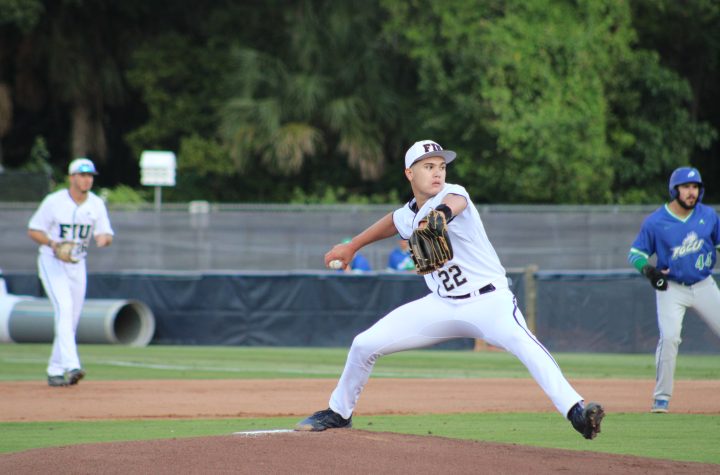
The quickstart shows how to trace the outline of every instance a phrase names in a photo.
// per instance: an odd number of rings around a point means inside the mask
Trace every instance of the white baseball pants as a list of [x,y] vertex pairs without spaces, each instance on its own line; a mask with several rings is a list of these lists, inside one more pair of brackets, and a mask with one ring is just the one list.
[[81,368],[76,342],[76,332],[85,298],[86,288],[86,261],[82,260],[75,264],[65,263],[52,256],[41,253],[38,258],[39,275],[48,298],[52,303],[54,310],[54,338],[52,351],[46,373],[50,376],[63,375],[65,371]]
[[571,387],[552,356],[529,330],[513,295],[504,282],[495,283],[496,291],[460,300],[445,298],[432,294],[401,306],[391,312],[365,331],[356,336],[349,351],[345,367],[336,388],[330,398],[329,407],[346,419],[350,417],[377,359],[382,356],[406,350],[421,348],[457,338],[478,338],[512,353],[527,367],[533,377],[550,399],[560,413],[565,416],[574,404],[584,399]]

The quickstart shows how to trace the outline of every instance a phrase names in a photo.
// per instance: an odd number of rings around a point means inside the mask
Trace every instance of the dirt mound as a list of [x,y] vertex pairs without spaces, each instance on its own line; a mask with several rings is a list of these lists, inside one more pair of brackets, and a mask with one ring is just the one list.
[[32,450],[0,457],[0,467],[4,473],[46,473],[49,468],[56,474],[116,474],[139,473],[172,474],[180,473],[191,474],[223,473],[254,474],[262,473],[285,474],[309,473],[318,474],[354,474],[383,473],[432,474],[444,473],[463,474],[492,473],[535,474],[541,473],[628,474],[664,473],[689,474],[717,473],[717,465],[675,462],[607,454],[527,447],[508,444],[474,442],[435,437],[426,437],[370,432],[352,429],[328,431],[323,433],[288,433],[248,436],[229,436],[86,445]]

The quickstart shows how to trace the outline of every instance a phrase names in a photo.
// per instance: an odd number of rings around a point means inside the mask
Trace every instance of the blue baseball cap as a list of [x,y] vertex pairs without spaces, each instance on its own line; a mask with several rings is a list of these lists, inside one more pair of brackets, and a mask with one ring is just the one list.
[[79,158],[72,161],[69,166],[68,170],[68,174],[71,175],[81,173],[89,173],[95,175],[97,174],[95,166],[92,161],[86,158]]

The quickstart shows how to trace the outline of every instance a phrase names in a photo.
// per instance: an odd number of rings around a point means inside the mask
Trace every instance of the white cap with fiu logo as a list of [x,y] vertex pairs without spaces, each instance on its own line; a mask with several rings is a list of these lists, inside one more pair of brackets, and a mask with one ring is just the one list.
[[436,156],[444,158],[446,163],[449,163],[456,158],[456,152],[449,150],[444,150],[440,145],[433,141],[429,140],[415,142],[408,150],[405,155],[405,168],[409,168],[416,162],[423,159]]

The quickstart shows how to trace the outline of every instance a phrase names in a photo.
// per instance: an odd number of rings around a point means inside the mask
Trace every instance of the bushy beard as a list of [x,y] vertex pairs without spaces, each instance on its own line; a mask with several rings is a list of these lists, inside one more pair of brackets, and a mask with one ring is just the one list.
[[686,210],[691,210],[695,208],[697,204],[697,199],[693,205],[689,205],[678,197],[676,200],[681,207]]

